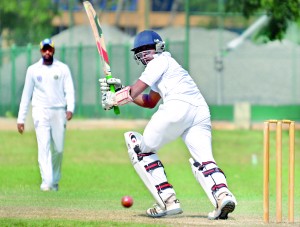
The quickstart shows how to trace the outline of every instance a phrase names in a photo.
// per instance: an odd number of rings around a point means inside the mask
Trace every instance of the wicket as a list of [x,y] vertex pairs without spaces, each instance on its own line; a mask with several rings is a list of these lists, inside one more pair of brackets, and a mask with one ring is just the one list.
[[289,173],[288,188],[288,222],[293,224],[294,220],[294,178],[295,153],[294,149],[295,143],[295,122],[290,120],[269,120],[264,122],[264,171],[263,194],[263,213],[264,222],[267,223],[269,222],[269,176],[270,148],[269,150],[270,142],[270,125],[275,123],[276,127],[276,222],[278,223],[282,222],[282,125],[286,124],[289,128]]

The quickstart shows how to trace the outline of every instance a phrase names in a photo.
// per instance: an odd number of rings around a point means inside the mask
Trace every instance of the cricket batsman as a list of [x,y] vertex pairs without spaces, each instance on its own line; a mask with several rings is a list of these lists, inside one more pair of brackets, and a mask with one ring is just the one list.
[[[146,30],[141,32],[135,37],[133,50],[135,61],[144,65],[145,69],[134,85],[124,87],[119,79],[114,78],[108,79],[100,79],[100,86],[102,93],[102,105],[105,110],[110,110],[115,106],[124,105],[132,102],[144,108],[154,108],[162,98],[162,103],[149,121],[142,135],[133,131],[128,132],[124,134],[129,156],[132,164],[137,173],[157,203],[146,211],[147,215],[154,218],[169,215],[176,215],[183,212],[175,191],[172,185],[168,180],[163,165],[158,156],[159,148],[181,136],[191,155],[189,160],[193,174],[204,190],[215,209],[208,214],[208,219],[227,219],[229,213],[233,212],[237,203],[236,199],[229,189],[224,172],[218,166],[213,156],[210,112],[207,103],[189,73],[179,65],[169,52],[165,51],[165,44],[160,36],[152,30]],[[115,85],[116,93],[109,91],[109,85]],[[150,86],[150,93],[142,93]]]

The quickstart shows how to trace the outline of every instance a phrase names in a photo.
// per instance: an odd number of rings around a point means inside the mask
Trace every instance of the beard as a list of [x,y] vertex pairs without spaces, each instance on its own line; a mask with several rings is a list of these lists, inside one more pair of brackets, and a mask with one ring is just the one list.
[[49,65],[51,65],[53,62],[53,56],[43,56],[43,58],[44,64]]

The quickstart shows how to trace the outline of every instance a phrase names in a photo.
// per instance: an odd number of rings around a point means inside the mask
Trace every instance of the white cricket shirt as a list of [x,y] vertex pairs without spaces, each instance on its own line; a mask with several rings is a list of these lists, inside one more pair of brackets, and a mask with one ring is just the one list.
[[54,58],[53,64],[48,66],[43,64],[43,59],[40,59],[38,62],[28,67],[25,80],[18,116],[17,123],[24,123],[28,110],[29,105],[31,100],[33,107],[52,108],[63,108],[67,107],[67,111],[74,112],[75,104],[75,95],[73,82],[71,74],[69,67],[65,64],[55,59]]
[[180,100],[191,104],[196,106],[203,105],[207,105],[203,97],[194,81],[186,70],[182,68],[174,58],[172,58],[170,52],[163,52],[160,54],[155,54],[154,59],[149,62],[146,67],[139,79],[151,87],[152,90],[159,93],[164,102],[171,100]]

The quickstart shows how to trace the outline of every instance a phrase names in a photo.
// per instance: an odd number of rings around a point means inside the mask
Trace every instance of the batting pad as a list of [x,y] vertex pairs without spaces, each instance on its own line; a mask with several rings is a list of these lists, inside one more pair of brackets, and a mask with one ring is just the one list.
[[139,148],[142,140],[142,135],[136,132],[127,132],[124,134],[130,160],[140,178],[141,178],[145,185],[161,208],[167,208],[164,201],[172,194],[176,194],[172,186],[167,181],[163,166],[155,153],[141,153]]
[[192,171],[196,179],[202,187],[207,195],[209,199],[216,208],[218,206],[217,199],[219,195],[223,192],[229,192],[227,185],[226,179],[224,174],[218,167],[214,162],[208,162],[204,164],[199,164],[201,163],[197,162],[192,158],[189,159],[191,165]]

